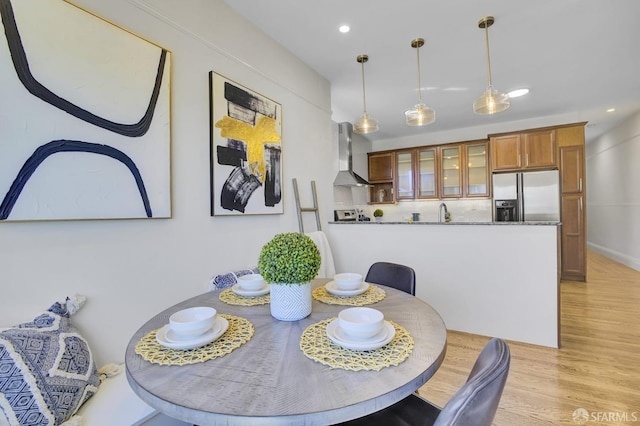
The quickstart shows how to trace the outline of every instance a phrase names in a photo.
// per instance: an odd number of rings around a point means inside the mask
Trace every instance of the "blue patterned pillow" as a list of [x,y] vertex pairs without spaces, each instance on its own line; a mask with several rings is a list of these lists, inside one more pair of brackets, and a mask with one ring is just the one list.
[[255,266],[254,268],[235,271],[217,275],[210,281],[209,287],[209,291],[219,290],[231,287],[237,283],[237,278],[241,276],[251,274],[255,274],[259,273],[259,269]]
[[0,424],[19,425],[59,425],[71,417],[87,399],[97,391],[100,380],[88,343],[71,324],[69,316],[78,309],[85,299],[81,296],[62,303],[57,302],[46,312],[36,317],[33,321],[0,331]]

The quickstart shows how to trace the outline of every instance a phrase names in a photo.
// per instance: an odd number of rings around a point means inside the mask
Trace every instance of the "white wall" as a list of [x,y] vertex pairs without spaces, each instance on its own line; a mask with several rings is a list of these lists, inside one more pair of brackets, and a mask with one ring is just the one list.
[[[28,320],[60,298],[77,293],[88,295],[87,305],[77,314],[75,323],[86,333],[97,356],[98,364],[123,360],[125,347],[134,331],[155,313],[177,302],[206,290],[209,279],[215,274],[256,264],[260,247],[276,233],[298,230],[291,179],[298,178],[303,203],[311,204],[310,180],[316,180],[324,223],[332,218],[332,183],[337,170],[337,149],[331,141],[330,91],[328,82],[237,15],[220,0],[78,0],[76,4],[173,52],[172,107],[172,219],[140,220],[0,223],[0,269],[2,273],[0,327]],[[209,217],[209,107],[208,74],[211,69],[278,102],[283,106],[284,190],[284,215],[233,217]],[[308,224],[315,227],[312,216]]]
[[635,269],[640,271],[640,197],[640,112],[627,119],[615,128],[587,145],[586,167],[587,171],[587,238],[589,247]]

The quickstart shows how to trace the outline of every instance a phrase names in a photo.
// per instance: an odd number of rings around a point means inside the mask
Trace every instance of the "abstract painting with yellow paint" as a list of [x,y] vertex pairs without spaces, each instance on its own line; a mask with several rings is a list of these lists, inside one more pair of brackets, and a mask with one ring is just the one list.
[[282,193],[282,151],[281,128],[282,108],[280,104],[232,81],[212,71],[210,75],[211,105],[211,214],[215,216],[255,214],[283,214]]

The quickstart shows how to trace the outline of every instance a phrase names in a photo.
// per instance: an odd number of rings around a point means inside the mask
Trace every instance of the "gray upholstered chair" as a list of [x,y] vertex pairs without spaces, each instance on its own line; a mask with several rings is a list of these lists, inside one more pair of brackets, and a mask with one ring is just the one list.
[[490,426],[494,418],[507,378],[510,362],[510,352],[506,343],[501,339],[493,338],[485,346],[478,357],[466,383],[458,390],[442,409],[439,408],[423,398],[413,394],[393,405],[370,415],[340,424],[344,426],[386,426],[403,425],[407,426],[422,425],[451,426]]
[[415,271],[410,267],[398,264],[387,262],[375,262],[369,269],[365,279],[366,282],[379,284],[395,288],[415,296]]

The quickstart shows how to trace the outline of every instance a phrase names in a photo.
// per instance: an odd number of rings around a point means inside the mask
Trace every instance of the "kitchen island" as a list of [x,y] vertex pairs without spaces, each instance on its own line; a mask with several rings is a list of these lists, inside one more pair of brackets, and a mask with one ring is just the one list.
[[376,222],[330,222],[326,231],[332,250],[337,272],[360,272],[365,274],[371,264],[377,261],[386,261],[408,265],[415,269],[417,278],[416,295],[434,307],[442,316],[449,329],[552,347],[559,346],[559,267],[558,235],[560,227],[558,222]]

